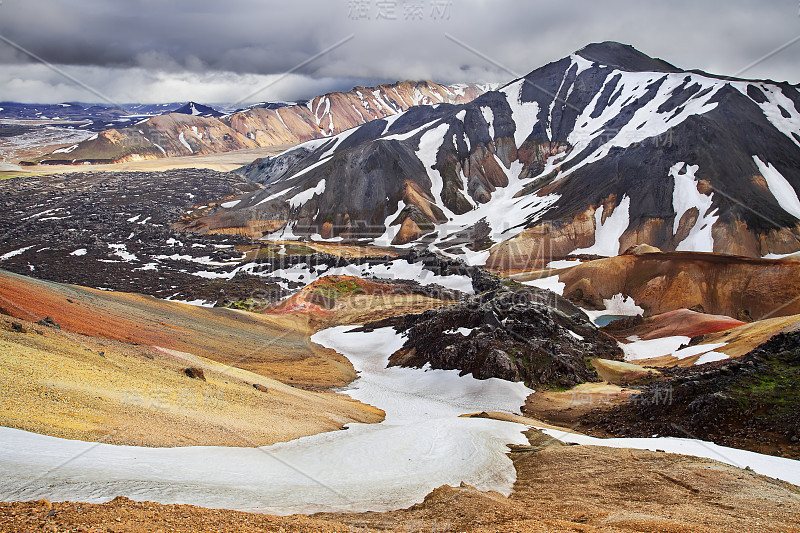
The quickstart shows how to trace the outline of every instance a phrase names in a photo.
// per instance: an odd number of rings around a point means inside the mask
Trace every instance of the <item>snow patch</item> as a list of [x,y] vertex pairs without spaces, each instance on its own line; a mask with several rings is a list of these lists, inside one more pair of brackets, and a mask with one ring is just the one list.
[[448,330],[443,332],[445,334],[456,334],[456,333],[460,334],[465,337],[469,336],[472,332],[474,328],[470,328],[458,327],[460,328]]
[[14,257],[21,254],[34,247],[36,245],[33,245],[21,248],[20,248],[10,252],[0,255],[0,261],[4,261]]
[[713,351],[709,351],[700,356],[695,363],[697,365],[724,360],[730,357],[726,354],[722,353]]
[[601,205],[595,212],[595,241],[593,245],[587,248],[579,249],[574,250],[571,254],[576,255],[582,254],[603,256],[610,257],[618,255],[620,247],[620,240],[630,223],[630,217],[629,213],[630,203],[630,197],[625,195],[610,215],[606,219],[603,224],[602,217],[604,211],[605,205]]
[[796,218],[800,219],[800,201],[794,188],[782,174],[775,169],[771,164],[766,164],[757,156],[752,157],[761,174],[767,182],[768,188],[782,209]]
[[494,139],[495,135],[494,125],[493,124],[494,120],[494,116],[493,112],[491,108],[487,106],[482,106],[480,109],[484,118],[488,125],[488,130],[490,139]]
[[307,202],[316,195],[320,195],[324,193],[326,186],[326,180],[322,178],[315,187],[306,190],[299,193],[288,200],[291,207],[294,208],[301,206]]
[[507,100],[512,111],[512,119],[515,124],[514,138],[518,149],[522,144],[532,132],[534,127],[538,121],[539,106],[537,102],[521,102],[521,92],[526,80],[520,80],[508,86],[502,91],[506,96]]
[[566,285],[565,283],[559,281],[559,275],[554,275],[548,277],[522,282],[523,284],[549,290],[559,295],[563,295],[563,292]]
[[114,250],[113,255],[120,257],[123,261],[128,262],[139,261],[138,257],[134,254],[127,251],[125,244],[113,244],[109,243],[108,246],[110,249]]
[[188,143],[185,138],[184,132],[182,130],[179,135],[179,140],[184,147],[192,154],[194,153],[191,147]]
[[568,268],[582,264],[582,261],[577,259],[573,260],[555,260],[550,262],[545,266],[548,268],[555,269],[559,269]]
[[631,361],[669,355],[677,351],[681,346],[689,343],[691,339],[686,336],[670,336],[655,339],[643,340],[634,340],[628,343],[619,343],[620,348],[624,351],[626,361]]
[[712,211],[712,194],[707,195],[700,192],[695,174],[700,167],[696,165],[686,165],[683,174],[679,173],[686,163],[680,162],[672,166],[668,174],[674,179],[673,202],[673,208],[676,214],[673,224],[673,234],[677,233],[681,218],[690,208],[697,208],[699,213],[696,221],[689,233],[678,245],[676,250],[682,251],[713,252],[714,247],[712,229],[718,218],[716,209]]

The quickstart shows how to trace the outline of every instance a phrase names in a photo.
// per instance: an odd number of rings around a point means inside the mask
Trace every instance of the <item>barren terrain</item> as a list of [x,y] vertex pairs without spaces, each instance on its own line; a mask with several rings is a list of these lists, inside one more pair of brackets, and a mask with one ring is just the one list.
[[37,165],[24,167],[25,171],[33,175],[41,175],[57,173],[85,172],[90,171],[162,171],[185,168],[209,169],[224,172],[231,171],[250,163],[255,159],[280,153],[294,145],[279,145],[267,147],[246,149],[228,152],[188,156],[181,156],[153,159],[147,159],[110,164],[80,165]]
[[0,504],[0,528],[4,531],[35,530],[102,532],[286,531],[361,532],[552,532],[727,532],[738,531],[767,532],[800,532],[796,519],[800,511],[800,488],[710,460],[664,453],[590,446],[565,446],[534,430],[528,432],[531,447],[520,447],[510,453],[519,476],[510,497],[469,487],[440,487],[428,495],[423,502],[406,509],[384,513],[298,515],[283,517],[174,505],[162,505],[119,498],[104,504],[33,502]]

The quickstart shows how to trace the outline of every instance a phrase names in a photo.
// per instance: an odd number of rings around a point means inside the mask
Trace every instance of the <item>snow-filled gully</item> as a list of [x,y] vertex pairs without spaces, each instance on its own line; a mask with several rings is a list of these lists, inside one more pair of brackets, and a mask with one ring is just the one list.
[[[385,410],[386,418],[381,424],[350,424],[348,430],[320,434],[262,448],[193,447],[155,448],[110,445],[63,439],[0,427],[0,498],[7,500],[39,499],[103,502],[119,496],[152,501],[285,514],[301,512],[388,510],[406,507],[421,501],[431,490],[444,484],[456,485],[462,481],[482,489],[510,493],[517,474],[506,454],[508,444],[525,444],[524,425],[481,418],[460,418],[460,414],[478,411],[517,411],[531,391],[520,383],[459,377],[457,371],[386,368],[388,358],[405,340],[390,327],[368,332],[350,332],[353,326],[342,326],[320,331],[311,340],[347,356],[361,376],[345,392],[352,397]],[[726,448],[687,439],[619,439],[606,441],[548,430],[556,438],[580,443],[668,450],[715,459],[800,484],[800,462]]]

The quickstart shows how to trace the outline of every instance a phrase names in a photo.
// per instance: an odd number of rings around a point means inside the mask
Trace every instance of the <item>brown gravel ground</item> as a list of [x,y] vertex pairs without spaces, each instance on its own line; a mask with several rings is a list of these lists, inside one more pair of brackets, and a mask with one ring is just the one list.
[[800,532],[800,488],[795,486],[709,460],[664,453],[590,446],[564,446],[534,430],[527,433],[532,445],[515,449],[511,454],[519,476],[509,499],[494,492],[480,492],[469,486],[437,488],[423,502],[407,509],[385,513],[296,515],[283,517],[184,506],[134,502],[121,497],[105,504],[55,503],[44,501],[0,504],[0,531],[119,532],[315,532],[505,532]]

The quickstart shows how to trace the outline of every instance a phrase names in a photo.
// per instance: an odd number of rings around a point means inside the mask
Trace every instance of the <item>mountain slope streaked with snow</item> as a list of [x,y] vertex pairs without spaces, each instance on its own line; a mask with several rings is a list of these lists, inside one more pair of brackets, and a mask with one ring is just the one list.
[[[232,226],[248,219],[286,219],[287,234],[387,241],[396,245],[419,244],[494,264],[515,263],[540,255],[558,259],[573,253],[615,255],[635,244],[646,243],[667,250],[713,251],[759,257],[769,253],[787,253],[800,249],[797,203],[789,192],[800,190],[800,91],[787,83],[741,80],[681,69],[617,43],[594,44],[465,104],[423,106],[343,132],[327,140],[316,140],[242,170],[266,187],[241,203],[225,222]],[[317,187],[323,178],[327,184],[320,194],[301,196],[306,202],[287,201]],[[474,253],[502,243],[476,259]]]

